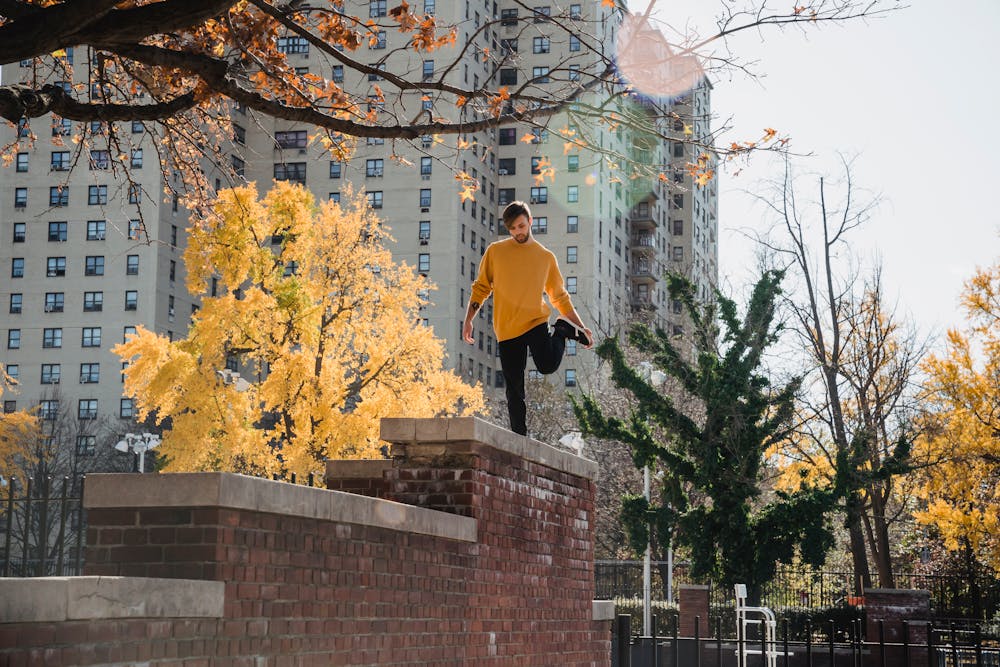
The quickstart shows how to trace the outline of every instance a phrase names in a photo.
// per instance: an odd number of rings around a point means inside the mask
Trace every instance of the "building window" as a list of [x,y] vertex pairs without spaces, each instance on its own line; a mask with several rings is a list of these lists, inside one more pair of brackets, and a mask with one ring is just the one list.
[[306,162],[297,162],[295,163],[279,163],[274,165],[274,180],[279,181],[287,181],[296,182],[304,184],[306,180]]
[[64,312],[64,292],[50,292],[45,294],[44,312],[49,313]]
[[533,54],[546,54],[550,52],[550,39],[546,36],[535,36],[533,39]]
[[518,53],[518,39],[514,38],[508,39],[500,39],[500,45],[502,54],[504,57],[508,57]]
[[18,314],[22,312],[23,304],[23,295],[20,293],[13,293],[10,295],[9,306],[9,313],[14,314]]
[[570,356],[576,356],[578,348],[576,340],[567,339],[565,349],[565,355]]
[[536,175],[540,173],[540,164],[543,159],[547,160],[547,158],[537,157],[532,157],[530,167],[530,174]]
[[131,219],[128,223],[127,239],[132,240],[138,240],[144,231],[144,229],[141,220]]
[[366,161],[366,177],[383,177],[384,160],[382,159],[370,159]]
[[170,260],[169,264],[168,277],[171,283],[176,282],[176,274],[177,262],[174,260]]
[[505,206],[516,199],[516,188],[500,188],[498,191],[498,204],[501,206]]
[[[69,188],[61,185],[57,185],[49,188],[49,206],[69,206]],[[106,194],[103,203],[108,204]]]
[[567,216],[567,233],[578,233],[579,220],[578,216]]
[[672,234],[678,236],[683,235],[684,222],[683,219],[676,219],[672,221]]
[[277,47],[278,51],[287,54],[300,54],[307,55],[309,52],[309,43],[304,37],[298,36],[292,36],[288,37],[280,37],[277,41]]
[[20,349],[21,343],[21,329],[9,329],[7,339],[7,349]]
[[678,210],[683,209],[684,205],[684,194],[674,194],[672,199],[673,209]]
[[581,50],[581,43],[579,37],[571,34],[569,38],[569,50],[572,52],[576,52]]
[[137,310],[138,294],[138,290],[127,290],[125,293],[125,302],[124,309],[127,311],[132,311]]
[[106,235],[106,221],[87,221],[87,241],[100,240],[104,240]]
[[84,299],[83,310],[86,312],[99,312],[103,310],[103,291],[84,292]]
[[516,175],[516,158],[501,158],[499,161],[499,176]]
[[517,7],[510,9],[503,9],[500,14],[502,26],[517,26],[518,11]]
[[11,414],[17,411],[16,400],[5,400],[3,406],[3,410],[4,414]]
[[542,204],[547,203],[547,187],[532,187],[530,193],[530,204]]
[[[127,195],[129,204],[137,204],[140,202],[141,192],[141,186],[136,183],[130,183],[128,186]],[[217,190],[220,188],[216,188]]]
[[70,151],[54,151],[51,153],[50,170],[53,171],[67,171],[70,167]]
[[142,121],[137,120],[133,120],[131,123],[131,134],[141,134],[144,130],[144,125]]
[[499,74],[499,82],[501,86],[513,86],[518,84],[518,70],[514,68],[501,68]]
[[424,60],[422,64],[422,77],[424,81],[431,80],[434,76],[434,60]]
[[576,185],[571,185],[567,187],[567,203],[575,203],[579,201],[579,187]]
[[567,263],[577,263],[578,259],[578,250],[577,246],[567,246]]
[[533,8],[533,21],[536,23],[547,21],[550,15],[550,6],[539,6]]
[[431,189],[420,189],[419,199],[420,207],[422,208],[426,208],[431,206]]
[[[80,399],[78,405],[78,419],[85,420],[96,419],[97,415],[97,399]],[[82,436],[86,438],[91,436]]]
[[573,387],[577,386],[576,372],[575,369],[565,369],[565,386],[569,387]]
[[104,270],[105,260],[104,256],[87,256],[85,259],[85,276],[100,276],[104,275]]
[[381,209],[383,204],[383,191],[373,191],[366,193],[368,205],[374,209]]
[[48,241],[53,242],[63,242],[67,240],[67,222],[48,222]]
[[236,156],[231,156],[231,162],[233,170],[236,176],[243,177],[245,176],[245,161],[240,158]]
[[341,199],[340,192],[332,192],[328,194],[328,200],[335,203],[339,204]]
[[62,328],[45,328],[43,331],[43,348],[62,348]]
[[515,145],[517,140],[516,137],[516,128],[501,128],[499,134],[499,145]]
[[26,238],[26,223],[13,223],[13,236],[12,243],[21,243],[25,242]]
[[24,187],[15,188],[14,208],[24,208],[27,206],[28,196],[28,189]]
[[128,255],[126,265],[126,275],[138,275],[139,271],[139,255]]
[[19,365],[15,364],[8,364],[5,369],[7,374],[10,378],[16,384],[19,380]]
[[88,186],[88,205],[107,205],[107,185],[100,185],[98,186]]
[[80,383],[83,384],[99,383],[99,363],[81,363],[80,368]]
[[375,50],[386,49],[386,31],[382,30],[378,30],[369,40],[369,48]]
[[65,276],[66,270],[66,257],[48,257],[47,262],[46,277],[61,277]]
[[537,66],[532,68],[532,78],[534,83],[547,83],[550,81],[549,74],[549,67],[545,66]]
[[241,145],[245,145],[246,141],[246,132],[245,128],[239,125],[234,123],[232,126],[233,130],[233,138],[234,142]]
[[432,157],[421,157],[420,168],[420,175],[430,175],[432,172]]
[[422,273],[428,273],[430,269],[430,253],[420,253],[418,256],[418,271]]
[[343,83],[344,79],[344,65],[334,65],[332,69],[332,81],[335,83]]
[[29,154],[25,152],[21,152],[16,154],[16,172],[27,172],[29,165]]
[[24,258],[12,258],[11,271],[11,278],[23,278],[24,274],[25,261]]
[[683,246],[674,246],[672,249],[672,259],[675,261],[682,261],[684,257],[684,250]]
[[90,150],[89,170],[107,170],[110,165],[110,151],[101,149],[103,150]]
[[577,172],[579,169],[579,155],[569,155],[567,161],[567,170],[570,172]]
[[132,325],[124,326],[123,333],[123,342],[127,342],[132,337],[136,335],[136,327]]
[[277,146],[283,149],[303,149],[307,147],[307,131],[296,131],[281,131],[275,132],[275,142]]
[[141,169],[143,165],[143,149],[133,149],[131,152],[130,164],[133,169]]
[[423,5],[423,10],[425,15],[432,16],[435,14],[436,8],[436,0],[424,0]]
[[[19,138],[26,138],[30,136],[30,130],[27,118],[20,118],[17,123],[17,134]],[[63,82],[56,82],[58,86],[58,84]]]
[[93,456],[96,452],[96,436],[92,435],[78,435],[76,441],[76,452],[77,456]]
[[122,418],[132,418],[134,415],[134,401],[130,398],[120,399],[120,411],[119,416]]
[[577,277],[573,276],[568,276],[566,279],[566,288],[568,293],[573,294],[577,294]]
[[543,217],[534,217],[532,220],[532,224],[531,228],[533,234],[547,234],[547,217],[541,216]]
[[39,402],[39,417],[44,420],[53,421],[57,418],[59,409],[59,400],[43,400]]
[[426,241],[430,239],[431,231],[431,221],[424,220],[419,222],[419,227],[418,238],[422,241]]
[[[169,295],[168,298],[167,308],[168,320],[172,322],[175,317],[175,298],[173,295]],[[238,294],[236,298],[241,298]],[[285,275],[288,275],[287,271]]]
[[343,163],[338,161],[330,161],[329,166],[329,177],[332,179],[338,179],[342,177],[342,171]]
[[84,327],[82,330],[82,336],[81,347],[100,347],[101,343],[101,334],[102,332],[101,327]]
[[387,8],[387,0],[369,0],[369,14],[370,18],[382,17],[386,16]]

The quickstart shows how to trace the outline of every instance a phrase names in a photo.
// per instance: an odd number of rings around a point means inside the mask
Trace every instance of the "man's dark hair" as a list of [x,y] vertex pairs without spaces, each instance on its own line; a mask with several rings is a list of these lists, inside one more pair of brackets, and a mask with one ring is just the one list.
[[507,205],[502,214],[502,219],[505,226],[509,230],[513,223],[522,215],[526,215],[530,224],[532,218],[530,210],[527,204],[524,201],[516,200]]

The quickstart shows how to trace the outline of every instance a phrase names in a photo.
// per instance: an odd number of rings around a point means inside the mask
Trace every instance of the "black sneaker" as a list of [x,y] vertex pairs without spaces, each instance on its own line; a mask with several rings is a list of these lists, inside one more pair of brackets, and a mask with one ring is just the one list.
[[585,330],[578,327],[564,317],[558,317],[553,326],[554,332],[566,338],[578,341],[588,348],[592,343]]

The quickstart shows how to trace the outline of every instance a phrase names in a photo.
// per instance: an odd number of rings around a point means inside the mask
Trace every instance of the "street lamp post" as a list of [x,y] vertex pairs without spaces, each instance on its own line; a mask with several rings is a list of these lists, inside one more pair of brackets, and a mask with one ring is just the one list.
[[144,473],[144,459],[146,451],[150,450],[158,446],[161,441],[159,436],[146,432],[141,434],[126,433],[121,441],[115,444],[115,449],[122,452],[127,452],[131,451],[139,454],[139,472]]

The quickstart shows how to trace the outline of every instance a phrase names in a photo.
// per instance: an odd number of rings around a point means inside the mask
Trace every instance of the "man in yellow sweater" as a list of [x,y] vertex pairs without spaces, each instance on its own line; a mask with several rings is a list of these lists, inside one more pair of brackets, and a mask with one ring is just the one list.
[[[478,276],[474,283],[463,326],[463,339],[473,345],[473,319],[492,292],[494,302],[493,320],[505,384],[511,428],[516,433],[527,435],[524,377],[529,349],[538,371],[543,374],[553,374],[560,366],[567,338],[578,340],[588,350],[593,344],[593,334],[584,324],[572,304],[554,255],[531,236],[531,213],[526,203],[516,200],[507,206],[502,215],[503,222],[510,234],[510,238],[492,243],[487,249],[481,262]],[[543,302],[543,292],[560,314],[550,334],[548,321],[552,310]]]

